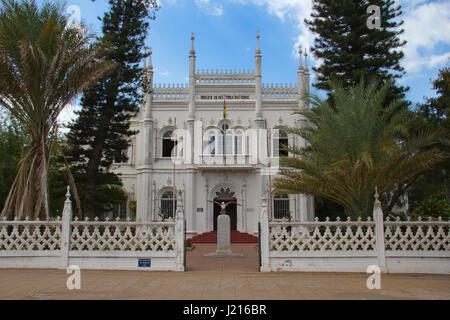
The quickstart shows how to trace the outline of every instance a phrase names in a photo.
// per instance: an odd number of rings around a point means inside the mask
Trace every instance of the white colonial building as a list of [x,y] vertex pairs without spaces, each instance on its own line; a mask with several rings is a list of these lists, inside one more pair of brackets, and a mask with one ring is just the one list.
[[[302,126],[302,119],[297,115],[291,115],[296,110],[307,107],[300,97],[309,92],[309,74],[305,52],[303,64],[301,52],[298,70],[298,85],[263,84],[261,72],[261,54],[258,34],[254,71],[238,70],[197,70],[194,43],[194,34],[191,35],[192,45],[189,57],[189,85],[154,85],[151,56],[145,67],[146,78],[148,82],[143,106],[138,114],[131,121],[131,129],[140,132],[132,138],[132,143],[127,151],[128,163],[116,163],[112,169],[121,175],[124,186],[129,195],[129,201],[136,201],[136,221],[156,221],[173,217],[175,208],[183,207],[186,220],[187,237],[216,229],[215,220],[219,212],[219,206],[213,201],[236,201],[238,205],[229,205],[226,210],[231,219],[231,229],[254,234],[258,233],[258,223],[262,197],[269,200],[269,214],[272,219],[289,219],[299,221],[311,220],[314,216],[313,198],[302,195],[281,195],[269,187],[274,176],[268,173],[276,172],[278,155],[286,152],[279,147],[286,144],[301,146],[303,142],[299,138],[277,131],[282,126]],[[121,217],[130,216],[130,209],[128,204],[122,208]],[[226,117],[224,110],[226,104]]]

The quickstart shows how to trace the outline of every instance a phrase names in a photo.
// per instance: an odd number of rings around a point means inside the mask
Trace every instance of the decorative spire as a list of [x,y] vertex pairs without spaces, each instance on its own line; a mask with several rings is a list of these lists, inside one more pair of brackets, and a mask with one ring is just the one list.
[[377,186],[375,186],[375,203],[380,203],[379,196],[377,188]]
[[150,47],[149,50],[149,69],[153,69],[152,60],[152,47]]
[[260,36],[260,32],[259,30],[255,31],[257,32],[257,36],[256,37],[257,41],[256,54],[258,57],[261,54],[259,42]]
[[191,34],[191,40],[192,42],[190,54],[191,56],[195,55],[194,42],[195,38],[194,33],[193,31]]
[[67,191],[65,197],[66,195],[66,201],[70,201],[70,195],[71,197],[70,190],[70,185],[67,186]]
[[308,53],[307,55],[307,51],[306,48],[304,53],[305,59],[305,70],[308,70],[307,59]]
[[298,50],[300,59],[299,64],[299,70],[303,69],[302,58],[302,48],[303,47],[299,46],[299,52]]

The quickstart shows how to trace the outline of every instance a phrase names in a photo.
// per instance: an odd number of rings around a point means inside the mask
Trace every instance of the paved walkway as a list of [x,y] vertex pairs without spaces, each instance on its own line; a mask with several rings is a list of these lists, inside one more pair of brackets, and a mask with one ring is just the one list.
[[450,299],[450,276],[444,275],[396,274],[381,274],[381,290],[367,290],[366,285],[368,274],[360,273],[304,273],[300,272],[288,273],[284,272],[258,273],[258,253],[255,245],[232,244],[232,252],[243,252],[246,256],[228,259],[222,258],[205,258],[202,254],[215,251],[215,246],[208,244],[197,244],[195,249],[188,253],[187,260],[188,272],[107,271],[89,270],[81,270],[81,290],[67,290],[66,285],[67,275],[64,270],[32,269],[0,269],[0,299],[171,299],[187,299],[191,300],[202,299],[224,299],[228,300],[243,299],[257,300],[270,299],[408,299]]
[[195,249],[187,253],[187,271],[200,271],[223,272],[232,272],[236,271],[241,272],[259,272],[259,256],[257,246],[257,244],[232,244],[232,253],[242,253],[245,255],[241,257],[222,258],[216,257],[205,257],[204,254],[216,252],[217,244],[194,244]]

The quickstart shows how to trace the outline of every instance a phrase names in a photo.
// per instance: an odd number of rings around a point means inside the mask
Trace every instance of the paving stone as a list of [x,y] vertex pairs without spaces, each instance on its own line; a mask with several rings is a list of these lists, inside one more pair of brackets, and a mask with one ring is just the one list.
[[244,252],[245,256],[241,258],[212,259],[202,256],[206,252],[210,252],[216,249],[216,244],[195,244],[196,248],[187,255],[188,272],[113,271],[103,270],[81,270],[81,290],[66,290],[66,281],[68,276],[63,269],[0,269],[0,299],[27,299],[31,300],[52,299],[173,299],[211,299],[228,300],[241,299],[245,300],[278,299],[284,300],[321,299],[362,299],[366,300],[389,299],[450,299],[450,275],[410,274],[381,274],[381,290],[370,290],[366,288],[367,273],[283,272],[261,273],[258,270],[258,252],[254,244],[231,244],[233,251]]

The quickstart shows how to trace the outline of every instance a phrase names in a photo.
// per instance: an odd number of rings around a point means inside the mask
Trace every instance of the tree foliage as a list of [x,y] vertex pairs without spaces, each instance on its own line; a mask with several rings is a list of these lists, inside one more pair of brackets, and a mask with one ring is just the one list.
[[48,164],[50,148],[56,133],[58,115],[79,93],[97,81],[102,76],[113,68],[113,64],[102,60],[100,54],[100,45],[91,43],[92,36],[78,30],[66,27],[68,19],[63,13],[64,6],[59,3],[45,2],[40,8],[34,0],[2,0],[0,14],[0,105],[4,106],[31,137],[30,145],[24,153],[19,163],[18,173],[11,188],[3,210],[2,215],[45,219],[49,217],[48,198]]
[[404,109],[401,103],[394,101],[387,106],[382,105],[390,89],[390,84],[383,84],[379,90],[379,84],[374,81],[367,84],[363,81],[359,84],[346,90],[340,83],[330,83],[333,105],[328,101],[315,97],[311,98],[313,109],[295,112],[308,120],[309,125],[301,128],[286,128],[286,130],[306,140],[308,146],[304,148],[288,147],[295,156],[282,158],[281,177],[276,179],[274,184],[277,189],[287,193],[300,193],[319,196],[337,203],[345,208],[347,214],[354,216],[366,216],[372,213],[375,186],[383,196],[386,213],[392,208],[390,204],[398,186],[410,186],[420,173],[444,159],[445,155],[436,148],[424,149],[425,146],[430,146],[436,142],[438,138],[436,133],[430,130],[413,131],[415,121],[410,112]]
[[145,40],[148,32],[149,20],[155,19],[156,1],[122,0],[109,0],[110,10],[106,12],[102,20],[103,37],[97,39],[98,42],[108,44],[107,58],[117,64],[118,68],[90,89],[85,91],[81,100],[82,109],[77,113],[78,118],[69,125],[67,157],[78,174],[77,182],[83,191],[82,200],[84,213],[91,218],[105,211],[104,202],[110,203],[117,198],[114,193],[108,196],[108,191],[116,191],[121,185],[120,179],[108,171],[113,161],[124,162],[128,158],[122,151],[130,146],[129,138],[137,132],[130,130],[129,120],[136,114],[141,103],[141,82],[143,71],[140,65],[143,59],[148,56]]
[[0,207],[3,208],[6,199],[17,172],[18,163],[25,149],[30,143],[29,138],[24,131],[18,122],[8,116],[0,117]]
[[[433,88],[437,93],[436,97],[426,99],[425,103],[416,106],[416,115],[418,119],[418,127],[423,127],[433,129],[439,132],[439,140],[434,147],[437,147],[448,155],[450,155],[450,72],[448,67],[445,67],[440,70],[436,79],[432,82]],[[413,211],[416,202],[435,199],[445,199],[450,203],[450,161],[444,161],[419,177],[419,183],[415,184],[408,194],[412,205]]]
[[[391,81],[392,85],[387,95],[387,104],[395,98],[402,99],[407,88],[395,85],[393,81],[399,78],[404,74],[404,69],[400,66],[400,61],[404,55],[401,48],[405,45],[405,41],[400,41],[399,35],[403,33],[403,21],[398,21],[398,17],[402,14],[401,7],[394,4],[394,0],[314,0],[313,9],[310,20],[306,19],[305,22],[311,31],[317,36],[311,49],[314,56],[322,61],[321,65],[313,68],[318,80],[313,86],[330,92],[329,80],[340,79],[344,88],[349,88],[359,83],[362,77],[370,76],[384,83]],[[380,8],[381,20],[381,29],[369,29],[366,24],[370,14],[366,13],[369,5],[376,5]]]

